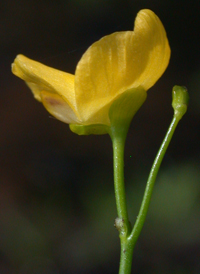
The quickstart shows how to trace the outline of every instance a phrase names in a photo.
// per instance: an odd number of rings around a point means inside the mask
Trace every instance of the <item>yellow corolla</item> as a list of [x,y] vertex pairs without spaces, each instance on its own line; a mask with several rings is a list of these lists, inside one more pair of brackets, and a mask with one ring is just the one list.
[[116,117],[129,115],[129,111],[134,114],[144,101],[146,97],[146,91],[153,86],[163,73],[168,65],[170,57],[170,49],[165,30],[160,20],[151,10],[146,9],[140,11],[136,16],[134,31],[130,31],[116,32],[103,38],[91,45],[83,55],[76,68],[75,75],[67,73],[54,69],[32,60],[22,55],[18,55],[12,65],[12,72],[25,81],[32,91],[36,99],[42,102],[44,106],[53,116],[62,121],[69,124],[82,125],[104,125],[111,126],[110,110],[115,104]]

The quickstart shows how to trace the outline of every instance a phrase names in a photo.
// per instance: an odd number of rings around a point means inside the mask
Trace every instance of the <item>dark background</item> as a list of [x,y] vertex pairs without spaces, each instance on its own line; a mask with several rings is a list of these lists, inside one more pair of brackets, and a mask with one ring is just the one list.
[[151,8],[160,18],[166,29],[172,52],[170,64],[162,78],[148,92],[147,100],[134,118],[128,135],[125,156],[125,172],[130,218],[133,224],[136,217],[147,177],[154,158],[168,127],[173,114],[171,106],[171,90],[174,85],[184,85],[189,89],[190,103],[187,114],[179,124],[159,172],[146,222],[135,249],[132,273],[163,273],[200,273],[200,171],[199,167],[200,151],[199,147],[200,127],[200,40],[199,36],[200,20],[200,1],[148,0],[96,0],[59,0],[51,1],[46,0],[26,1],[2,0],[0,4],[0,166],[0,274],[21,274],[108,273],[118,273],[119,243],[118,234],[113,226],[116,213],[113,188],[112,169],[112,150],[109,136],[79,136],[72,133],[67,125],[51,117],[39,102],[35,100],[25,84],[11,73],[10,66],[16,55],[20,53],[45,64],[74,74],[77,62],[88,47],[103,36],[116,31],[132,29],[135,16],[141,8]]

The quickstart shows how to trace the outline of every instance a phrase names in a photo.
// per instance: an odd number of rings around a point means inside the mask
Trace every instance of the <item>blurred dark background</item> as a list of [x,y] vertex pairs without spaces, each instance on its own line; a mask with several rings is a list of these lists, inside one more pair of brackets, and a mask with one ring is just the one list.
[[119,252],[119,243],[118,234],[113,225],[116,214],[112,174],[112,150],[109,136],[77,136],[70,131],[67,125],[50,117],[42,105],[35,100],[23,81],[11,74],[10,66],[17,54],[21,53],[45,64],[74,74],[77,62],[88,47],[103,36],[116,31],[132,29],[135,16],[141,8],[151,8],[160,18],[166,28],[172,52],[170,64],[164,75],[148,93],[148,98],[133,120],[127,139],[125,158],[125,172],[130,218],[133,224],[136,217],[148,174],[155,156],[171,120],[173,113],[171,105],[171,90],[174,85],[183,85],[188,88],[190,95],[190,103],[188,111],[178,127],[165,157],[158,176],[147,219],[134,253],[132,274],[147,273],[177,273],[200,273],[200,170],[199,166],[200,154],[199,142],[200,132],[200,39],[199,35],[200,21],[200,1],[144,0],[54,0],[27,1],[23,0],[0,0],[0,129],[0,274],[31,274],[102,273],[109,274],[118,272]]

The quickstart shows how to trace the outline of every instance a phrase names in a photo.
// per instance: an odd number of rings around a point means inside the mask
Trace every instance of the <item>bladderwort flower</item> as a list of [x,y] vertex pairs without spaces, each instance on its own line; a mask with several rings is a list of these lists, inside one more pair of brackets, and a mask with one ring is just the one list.
[[79,135],[98,134],[108,133],[111,138],[113,149],[113,165],[114,185],[117,214],[115,225],[119,233],[121,248],[119,274],[131,274],[133,251],[145,221],[156,177],[162,161],[178,123],[187,110],[189,96],[186,88],[182,86],[174,86],[172,91],[173,97],[172,104],[174,111],[174,116],[153,163],[147,182],[139,212],[134,225],[131,225],[128,214],[124,180],[124,149],[126,137],[130,123],[134,115],[144,102],[147,96],[147,90],[152,87],[164,72],[168,65],[170,57],[170,49],[165,30],[160,20],[151,10],[145,9],[138,12],[135,22],[134,31],[116,32],[103,38],[91,45],[83,55],[76,68],[75,75],[67,73],[54,69],[32,60],[22,55],[18,55],[12,65],[12,72],[25,81],[32,91],[36,99],[43,103],[44,107],[56,118],[70,125],[70,129]]
[[22,55],[18,55],[12,65],[12,72],[17,76],[24,80],[32,91],[36,99],[41,102],[51,115],[62,121],[70,125],[71,130],[79,134],[102,134],[107,133],[107,129],[114,122],[127,120],[129,123],[136,112],[146,99],[148,89],[152,87],[161,76],[168,65],[170,57],[170,49],[165,30],[159,18],[151,10],[143,9],[137,15],[135,21],[134,31],[128,31],[116,32],[104,37],[90,46],[78,63],[76,68],[75,75],[64,72],[54,69],[32,60]]

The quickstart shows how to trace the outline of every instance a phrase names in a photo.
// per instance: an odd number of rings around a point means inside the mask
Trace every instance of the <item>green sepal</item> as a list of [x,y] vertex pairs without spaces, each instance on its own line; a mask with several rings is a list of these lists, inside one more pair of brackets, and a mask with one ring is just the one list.
[[111,126],[111,130],[113,129],[123,131],[125,130],[127,132],[131,121],[133,117],[138,110],[142,105],[146,99],[147,95],[146,91],[141,87],[137,87],[139,88],[130,89],[126,91],[115,100],[111,106],[109,111],[109,115]]
[[173,87],[172,92],[172,106],[174,110],[174,115],[181,119],[184,114],[186,113],[188,105],[189,100],[189,96],[187,90],[187,88],[183,86],[177,86],[177,85]]
[[71,124],[69,126],[71,131],[79,135],[89,135],[93,134],[96,135],[111,134],[112,131],[117,129],[122,132],[125,130],[127,133],[129,126],[129,125],[133,117],[138,110],[144,102],[146,98],[147,94],[145,90],[143,88],[139,87],[134,89],[130,89],[126,91],[115,100],[112,104],[109,111],[109,115],[111,126],[100,124],[87,125]]
[[87,125],[71,124],[69,126],[71,131],[79,135],[89,135],[93,134],[96,135],[100,135],[107,134],[109,131],[109,126],[101,124]]

